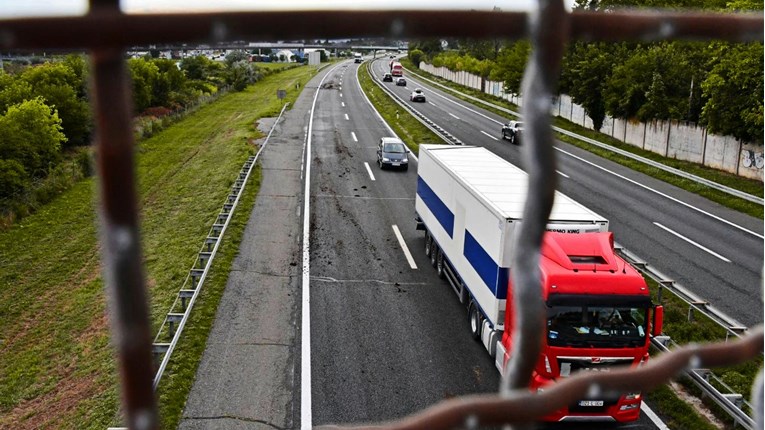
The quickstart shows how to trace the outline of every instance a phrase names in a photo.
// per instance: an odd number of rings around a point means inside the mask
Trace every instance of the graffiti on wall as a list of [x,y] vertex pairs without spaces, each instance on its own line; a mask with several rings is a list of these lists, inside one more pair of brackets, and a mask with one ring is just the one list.
[[763,169],[764,164],[764,156],[763,152],[757,153],[751,150],[742,150],[743,160],[743,166],[748,168],[752,168]]

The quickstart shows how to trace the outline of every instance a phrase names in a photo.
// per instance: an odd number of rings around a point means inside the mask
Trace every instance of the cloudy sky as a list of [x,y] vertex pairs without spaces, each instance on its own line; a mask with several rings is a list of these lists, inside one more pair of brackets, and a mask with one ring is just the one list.
[[[461,9],[491,10],[495,5],[504,10],[522,10],[528,8],[535,0],[373,0],[232,0],[121,0],[123,10],[128,13],[169,12],[184,12],[222,10],[234,11],[251,10],[316,9]],[[46,16],[79,15],[87,11],[88,0],[0,0],[0,19],[21,16]],[[574,0],[565,0],[565,4],[572,4]]]

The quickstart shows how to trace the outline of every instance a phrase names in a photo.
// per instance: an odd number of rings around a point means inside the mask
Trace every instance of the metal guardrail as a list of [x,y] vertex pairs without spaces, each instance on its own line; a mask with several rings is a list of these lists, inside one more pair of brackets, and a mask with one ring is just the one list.
[[414,116],[417,120],[441,138],[447,143],[453,145],[462,145],[463,143],[434,122],[421,113],[413,107],[407,104],[400,97],[380,82],[380,80],[376,78],[371,68],[371,61],[365,61],[366,65],[367,71],[372,81],[374,82],[399,105]]
[[[692,316],[694,311],[704,315],[726,330],[726,341],[732,336],[739,338],[748,331],[747,327],[713,307],[707,302],[700,299],[688,290],[667,277],[631,252],[616,243],[614,248],[618,254],[639,271],[659,284],[658,300],[661,304],[662,290],[666,289],[688,304],[689,308],[689,320]],[[742,394],[736,393],[715,375],[710,369],[690,368],[684,372],[704,394],[716,403],[733,419],[735,424],[740,425],[750,430],[755,430],[754,420],[741,408],[745,406],[752,410],[751,404],[745,400]],[[679,347],[669,336],[662,336],[651,339],[651,344],[662,352],[670,352],[669,346]],[[727,393],[721,392],[714,384],[710,383],[710,379],[714,379],[718,385],[726,389]]]
[[[745,200],[762,205],[765,204],[765,199],[747,193],[690,173],[672,167],[627,151],[572,132],[559,127],[553,126],[552,129],[557,132],[620,155],[673,174]],[[521,114],[517,112],[461,92],[440,83],[432,80],[408,69],[404,69],[409,73],[418,77],[418,78],[429,82],[461,96],[503,112],[520,118]]]
[[[261,153],[266,146],[273,131],[289,103],[283,106],[277,119],[268,134],[263,144],[255,155],[250,157],[244,164],[220,212],[212,226],[177,296],[154,338],[152,345],[152,351],[156,360],[161,359],[153,380],[153,388],[156,390],[190,315],[194,304],[202,288],[220,244],[252,171]],[[169,336],[171,338],[169,343],[159,341]]]
[[[715,376],[710,370],[706,369],[691,368],[684,372],[704,394],[706,396],[711,399],[727,413],[734,421],[735,425],[740,425],[749,430],[755,430],[756,426],[753,418],[752,418],[743,411],[742,406],[746,405],[751,410],[752,406],[744,397],[742,394],[735,393],[721,393],[709,380],[714,379],[720,384],[724,386],[731,392],[733,391]],[[679,347],[667,336],[651,337],[651,344],[663,353],[668,353],[672,350],[668,346]]]

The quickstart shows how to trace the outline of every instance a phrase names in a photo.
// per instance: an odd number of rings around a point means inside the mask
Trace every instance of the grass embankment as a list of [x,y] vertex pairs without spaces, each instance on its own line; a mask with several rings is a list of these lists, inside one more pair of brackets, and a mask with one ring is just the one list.
[[401,139],[405,142],[414,153],[419,153],[419,144],[442,144],[444,141],[398,104],[373,82],[365,63],[358,68],[357,75],[362,88],[369,99],[384,119]]
[[[686,161],[666,157],[620,141],[612,137],[593,130],[582,127],[564,119],[556,117],[553,124],[558,127],[675,168],[756,196],[763,197],[763,182],[740,177],[733,174]],[[700,195],[724,206],[758,218],[763,218],[763,206],[728,194],[645,164],[613,152],[556,132],[557,139],[581,148],[634,170],[664,181],[675,186]],[[403,58],[401,62],[408,69],[455,90],[471,96],[516,112],[520,112],[520,107],[505,100],[452,82],[418,69],[408,59]],[[481,107],[504,117],[512,117],[506,113],[481,104]],[[452,93],[457,97],[469,102],[474,102],[463,96]]]
[[[109,336],[96,226],[95,179],[84,180],[29,217],[0,234],[0,418],[0,428],[29,429],[100,429],[119,423],[118,378]],[[258,118],[277,115],[284,102],[293,101],[316,70],[311,67],[302,67],[271,75],[244,91],[226,95],[137,146],[137,170],[144,262],[151,303],[152,324],[155,331],[176,295],[245,159],[256,150],[250,141],[263,135],[253,126]],[[192,381],[246,219],[258,185],[257,173],[251,180],[218,255],[183,340],[160,389],[164,426],[174,427]],[[276,89],[287,89],[287,100],[276,99]]]
[[[664,332],[670,335],[678,344],[686,344],[691,342],[702,343],[725,340],[725,330],[713,321],[697,313],[692,321],[688,321],[688,305],[680,299],[669,292],[664,292],[662,301],[665,307]],[[666,421],[670,428],[685,429],[712,429],[717,428],[695,411],[693,407],[681,399],[667,386],[663,386],[645,395],[648,399],[657,405],[657,411]],[[751,362],[735,367],[715,370],[721,379],[740,393],[747,395],[751,390],[751,384],[762,364],[762,359],[758,362]],[[380,90],[370,81],[362,82],[362,86],[365,91],[374,90]],[[647,280],[656,302],[658,286],[655,282]],[[692,382],[683,379],[684,383],[692,393],[696,389]],[[717,410],[718,414],[722,420],[726,420],[727,415]],[[378,110],[382,111],[383,107],[372,100]],[[481,93],[475,92],[477,98]],[[714,410],[716,406],[708,405]],[[492,97],[483,93],[486,98]],[[460,87],[460,91],[467,91]],[[440,81],[445,81],[436,77]],[[389,103],[394,103],[389,99]]]

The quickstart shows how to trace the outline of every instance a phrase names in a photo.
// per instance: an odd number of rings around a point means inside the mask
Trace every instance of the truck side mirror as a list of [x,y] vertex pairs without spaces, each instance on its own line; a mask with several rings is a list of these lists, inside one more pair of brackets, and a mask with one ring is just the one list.
[[659,336],[662,334],[663,326],[663,315],[664,313],[662,305],[658,305],[654,307],[654,310],[652,328],[651,332],[653,336]]

